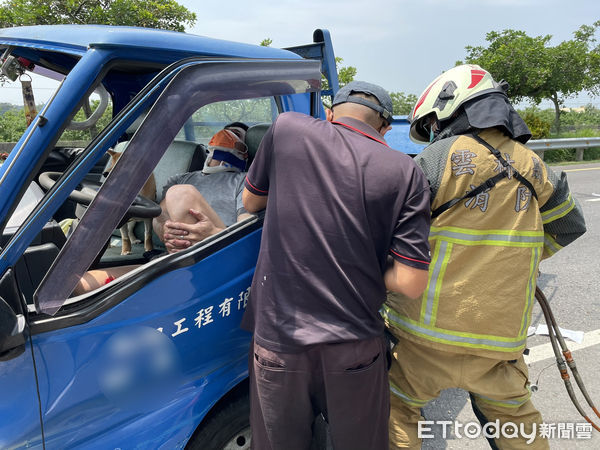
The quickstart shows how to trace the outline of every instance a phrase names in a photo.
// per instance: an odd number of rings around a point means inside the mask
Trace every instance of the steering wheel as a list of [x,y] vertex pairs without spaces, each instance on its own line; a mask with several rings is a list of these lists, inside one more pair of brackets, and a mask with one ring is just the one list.
[[[158,217],[161,213],[161,208],[156,202],[138,194],[125,214],[122,223],[132,218],[138,218],[140,219]],[[88,180],[82,180],[77,188],[70,193],[69,198],[79,204],[86,206],[90,204],[95,197],[102,184],[100,182]],[[62,172],[45,172],[39,175],[39,184],[47,190],[52,188],[58,179],[62,176]]]
[[[73,120],[68,124],[66,128],[72,130],[85,130],[95,125],[100,118],[104,113],[109,103],[109,94],[101,83],[95,90],[94,92],[100,96],[100,101],[98,105],[92,114],[85,120],[81,121],[77,121]],[[89,95],[85,100],[89,106],[90,100]]]

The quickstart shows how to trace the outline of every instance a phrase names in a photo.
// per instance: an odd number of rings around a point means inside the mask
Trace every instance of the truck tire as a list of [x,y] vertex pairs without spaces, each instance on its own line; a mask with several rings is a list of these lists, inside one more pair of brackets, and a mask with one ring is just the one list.
[[[243,450],[250,449],[251,437],[251,432],[249,418],[250,411],[249,398],[247,394],[238,397],[233,401],[215,412],[192,437],[186,446],[186,450]],[[322,415],[318,415],[313,426],[313,439],[310,450],[332,450],[327,423]]]
[[250,448],[251,435],[249,417],[250,412],[249,399],[248,395],[243,395],[221,408],[209,417],[207,422],[193,435],[186,448],[190,450],[245,450]]

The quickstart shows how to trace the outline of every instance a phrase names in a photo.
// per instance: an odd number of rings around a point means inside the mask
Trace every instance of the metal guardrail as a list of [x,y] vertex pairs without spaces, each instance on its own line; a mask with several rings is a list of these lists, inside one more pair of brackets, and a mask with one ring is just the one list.
[[543,159],[544,152],[548,150],[558,149],[575,148],[576,150],[576,161],[583,161],[583,153],[586,148],[600,147],[600,137],[591,137],[589,138],[567,138],[549,139],[531,140],[526,143],[527,147],[536,152]]
[[[600,137],[591,137],[587,138],[567,138],[549,139],[531,140],[526,143],[527,147],[534,151],[543,159],[544,152],[548,150],[571,148],[576,148],[576,161],[582,161],[584,150],[588,148],[600,147]],[[87,141],[74,141],[72,142],[59,142],[59,145],[66,147],[86,147]],[[16,143],[12,143],[0,142],[0,152],[10,152]],[[409,143],[408,139],[405,140]]]

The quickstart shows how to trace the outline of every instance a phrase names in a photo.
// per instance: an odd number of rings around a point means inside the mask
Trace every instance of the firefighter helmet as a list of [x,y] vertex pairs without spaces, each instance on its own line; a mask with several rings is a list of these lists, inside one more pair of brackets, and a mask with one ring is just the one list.
[[430,141],[430,132],[428,128],[429,118],[433,117],[440,123],[450,118],[462,104],[475,98],[493,92],[499,92],[505,95],[505,84],[494,81],[491,74],[477,65],[460,65],[446,71],[431,82],[419,98],[408,119],[411,123],[410,132],[410,138],[417,143],[426,143]]

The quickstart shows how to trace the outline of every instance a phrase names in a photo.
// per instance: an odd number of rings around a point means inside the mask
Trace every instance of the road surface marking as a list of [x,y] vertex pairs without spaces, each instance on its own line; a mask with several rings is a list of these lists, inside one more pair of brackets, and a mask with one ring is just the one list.
[[592,168],[586,168],[574,169],[570,169],[562,170],[565,172],[570,172],[583,171],[596,170],[600,170],[600,167],[594,167]]
[[[550,341],[548,343],[536,346],[529,349],[530,350],[529,355],[524,356],[526,364],[530,364],[547,359],[554,358],[554,354]],[[581,344],[566,340],[567,346],[571,352],[600,344],[600,329],[591,331],[585,333],[583,341]]]
[[[536,346],[529,349],[529,355],[524,355],[525,362],[529,365],[541,361],[549,359],[554,359],[555,356],[549,341],[548,343]],[[568,347],[571,352],[600,344],[600,329],[596,330],[590,331],[584,334],[583,342],[580,345],[567,339],[566,342]],[[467,396],[465,404],[456,415],[456,420],[463,423],[475,420],[475,417],[472,410],[470,398]],[[452,397],[451,404],[456,404],[456,397]]]
[[[598,199],[588,199],[585,201],[600,201],[600,198],[596,198]],[[600,194],[592,193],[591,195],[595,197],[600,197]]]

